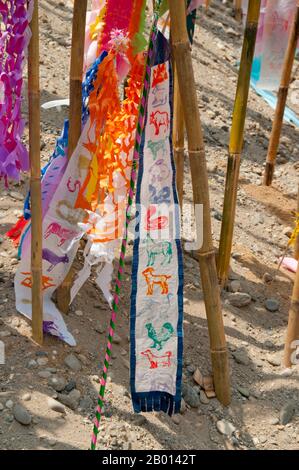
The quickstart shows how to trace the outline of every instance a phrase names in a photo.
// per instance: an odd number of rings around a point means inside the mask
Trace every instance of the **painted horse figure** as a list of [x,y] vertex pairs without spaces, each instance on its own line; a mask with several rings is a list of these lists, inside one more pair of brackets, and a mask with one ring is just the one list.
[[147,233],[147,237],[146,242],[148,259],[147,266],[152,266],[156,263],[155,262],[157,256],[163,256],[163,260],[161,264],[162,266],[166,264],[170,264],[173,255],[171,242],[167,241],[162,241],[156,244],[152,238]]

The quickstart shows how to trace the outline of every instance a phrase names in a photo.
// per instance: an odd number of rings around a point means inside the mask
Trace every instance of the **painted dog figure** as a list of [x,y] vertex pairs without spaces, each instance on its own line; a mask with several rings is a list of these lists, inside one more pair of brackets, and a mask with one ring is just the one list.
[[171,364],[170,359],[172,355],[172,352],[168,351],[169,352],[166,352],[164,356],[158,356],[154,355],[150,349],[148,349],[142,352],[141,351],[141,355],[147,357],[150,363],[150,369],[155,369],[159,367],[170,367]]

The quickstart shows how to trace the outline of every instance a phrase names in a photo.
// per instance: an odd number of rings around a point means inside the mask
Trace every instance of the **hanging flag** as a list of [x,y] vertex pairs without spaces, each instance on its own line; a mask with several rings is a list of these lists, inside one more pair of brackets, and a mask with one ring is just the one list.
[[170,414],[180,411],[182,367],[183,337],[182,325],[183,317],[183,265],[180,238],[180,214],[175,183],[175,171],[172,150],[172,96],[173,86],[169,44],[161,32],[157,35],[153,65],[151,69],[149,98],[146,113],[146,121],[142,139],[136,197],[136,205],[138,216],[135,234],[133,258],[131,308],[131,389],[134,411],[164,411]]
[[4,179],[6,187],[10,178],[19,182],[20,171],[29,171],[29,159],[27,150],[22,141],[22,137],[25,124],[21,114],[23,79],[23,70],[29,42],[31,35],[29,24],[32,16],[33,0],[26,0],[4,1],[0,0],[0,16],[1,20],[0,37],[0,151],[0,179]]

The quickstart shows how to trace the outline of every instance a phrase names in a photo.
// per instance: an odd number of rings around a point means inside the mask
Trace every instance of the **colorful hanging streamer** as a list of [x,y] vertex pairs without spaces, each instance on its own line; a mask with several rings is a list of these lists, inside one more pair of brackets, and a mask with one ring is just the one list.
[[33,2],[25,0],[0,0],[0,18],[1,22],[0,35],[0,149],[0,179],[3,178],[7,187],[8,180],[13,179],[19,182],[20,171],[27,171],[29,168],[29,163],[28,152],[21,140],[25,124],[22,118],[21,113],[23,80],[22,75],[28,46],[31,34],[29,24],[32,14]]
[[133,202],[140,148],[145,119],[145,114],[150,84],[150,70],[153,54],[153,49],[155,40],[157,33],[158,11],[161,2],[158,0],[156,7],[158,8],[154,13],[154,20],[151,32],[148,52],[144,78],[142,97],[141,97],[138,120],[131,175],[130,182],[130,186],[126,211],[125,228],[121,248],[115,291],[112,306],[112,311],[110,325],[108,335],[108,340],[105,357],[101,381],[101,385],[98,397],[98,401],[91,442],[91,450],[96,450],[97,439],[102,412],[104,404],[104,398],[109,366],[111,355],[112,344],[116,325],[115,325],[118,309],[120,289],[124,271],[124,260],[126,251],[128,236],[128,227],[131,220],[131,209]]
[[183,315],[183,270],[182,251],[180,241],[180,214],[175,182],[175,171],[172,150],[172,94],[173,86],[169,43],[159,31],[155,44],[155,53],[150,75],[150,88],[140,155],[136,200],[138,219],[136,223],[133,259],[131,305],[131,355],[131,393],[135,412],[162,411],[171,414],[180,410],[181,392],[183,337],[182,327]]

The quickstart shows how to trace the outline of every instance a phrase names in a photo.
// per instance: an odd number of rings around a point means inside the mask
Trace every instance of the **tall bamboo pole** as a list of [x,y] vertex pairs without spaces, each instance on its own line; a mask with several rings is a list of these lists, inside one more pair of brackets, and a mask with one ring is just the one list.
[[[299,235],[298,233],[295,243],[294,254],[294,258],[297,260],[299,260]],[[299,220],[297,219],[299,216],[299,183],[298,185],[297,203],[297,209],[296,220]]]
[[245,32],[241,58],[237,88],[235,100],[230,138],[225,191],[223,212],[218,261],[218,276],[221,286],[225,283],[228,274],[232,245],[237,196],[237,191],[244,131],[251,71],[257,31],[261,0],[249,0]]
[[30,27],[31,27],[32,36],[29,44],[28,57],[28,89],[29,111],[29,145],[30,167],[31,172],[30,181],[31,207],[31,263],[32,285],[32,336],[34,341],[41,345],[43,342],[43,309],[42,286],[42,212],[41,189],[40,142],[40,96],[39,73],[39,29],[38,6],[38,0],[34,0],[34,9]]
[[296,273],[294,285],[291,300],[291,304],[289,312],[289,316],[287,332],[284,352],[284,356],[283,360],[285,367],[291,367],[295,362],[293,357],[295,350],[296,352],[296,347],[299,347],[299,267]]
[[[87,0],[74,0],[74,4],[72,30],[71,59],[70,74],[70,97],[69,120],[68,158],[70,159],[75,149],[81,134],[82,99],[82,80],[84,53],[85,30],[87,6]],[[67,313],[70,301],[70,294],[73,277],[73,270],[72,267],[61,285],[57,290],[57,303],[59,308],[62,312]]]
[[175,70],[174,87],[174,109],[173,132],[173,142],[174,158],[176,166],[176,180],[179,202],[182,212],[183,200],[184,178],[184,136],[185,126],[184,117],[178,82],[177,72]]
[[193,192],[194,205],[203,205],[203,244],[199,251],[199,261],[210,339],[210,347],[214,378],[215,390],[219,401],[226,406],[230,403],[230,387],[228,358],[220,300],[220,292],[217,280],[215,254],[212,239],[209,194],[207,170],[201,122],[199,113],[191,53],[191,49],[186,27],[186,17],[185,2],[178,0],[170,0],[169,5],[171,22],[172,42],[173,53],[176,64],[177,72],[187,134]]
[[299,34],[299,0],[297,0],[297,7],[292,27],[289,38],[287,49],[285,54],[282,74],[277,98],[277,102],[267,155],[266,166],[264,176],[264,184],[268,186],[272,184],[277,154],[280,138],[288,92],[292,71]]
[[234,15],[237,21],[241,22],[242,20],[242,0],[234,0]]

